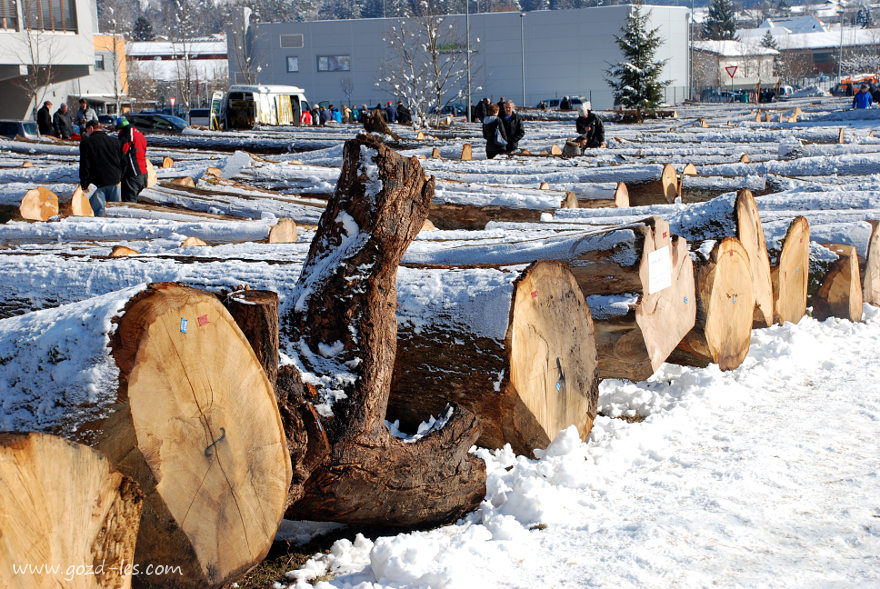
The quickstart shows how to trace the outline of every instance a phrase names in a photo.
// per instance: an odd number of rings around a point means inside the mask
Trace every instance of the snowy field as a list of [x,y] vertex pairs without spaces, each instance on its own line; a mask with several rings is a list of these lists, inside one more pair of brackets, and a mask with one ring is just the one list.
[[[665,365],[646,382],[607,380],[600,383],[599,414],[585,443],[570,428],[535,458],[516,456],[509,450],[473,449],[488,464],[488,493],[479,509],[456,523],[432,530],[368,539],[355,533],[269,586],[337,588],[734,587],[880,587],[880,309],[866,304],[863,322],[811,319],[754,331],[747,360],[734,371]],[[191,176],[204,193],[153,187],[142,195],[154,207],[111,207],[106,218],[56,218],[44,223],[9,221],[0,225],[0,427],[25,427],[11,411],[22,398],[14,382],[23,375],[7,363],[9,333],[44,316],[30,313],[163,280],[216,289],[246,284],[279,292],[283,312],[309,246],[325,200],[336,184],[344,141],[360,131],[352,125],[325,129],[269,130],[230,134],[195,131],[179,136],[149,137],[151,161],[174,157],[174,168],[158,170],[161,180]],[[626,209],[558,209],[559,194],[538,192],[540,181],[562,192],[586,183],[653,178],[665,164],[694,164],[701,178],[737,178],[767,186],[757,200],[770,248],[783,237],[791,218],[802,213],[810,220],[812,240],[852,243],[863,256],[871,219],[880,219],[880,118],[880,110],[848,111],[845,99],[805,98],[772,105],[720,104],[680,107],[678,118],[649,120],[637,125],[605,123],[609,149],[578,159],[525,156],[485,160],[477,126],[465,125],[434,131],[427,141],[417,142],[414,130],[400,129],[402,154],[421,157],[424,169],[438,178],[438,197],[450,202],[546,211],[532,223],[494,222],[481,231],[423,231],[408,252],[409,260],[443,259],[445,243],[471,242],[499,248],[505,240],[536,239],[659,214],[684,236],[698,219],[733,201],[729,192],[707,203],[676,203]],[[70,143],[31,143],[0,140],[0,213],[17,206],[25,190],[43,184],[68,200],[77,181],[78,147]],[[574,114],[554,114],[551,120],[527,121],[523,147],[536,154],[574,135]],[[291,217],[301,226],[296,244],[261,244],[279,217]],[[283,521],[278,537],[304,542],[327,525]],[[83,314],[67,306],[51,326],[60,333],[76,332]],[[133,258],[109,258],[114,245],[126,245],[141,253]],[[82,376],[85,391],[108,376],[101,369]],[[474,161],[459,161],[464,142],[474,144]],[[203,249],[180,246],[191,235],[209,242]],[[221,170],[221,188],[205,174],[210,166]],[[756,122],[756,107],[771,116]],[[274,191],[257,194],[248,185]],[[804,113],[790,123],[796,106]],[[429,157],[436,146],[443,158]]]

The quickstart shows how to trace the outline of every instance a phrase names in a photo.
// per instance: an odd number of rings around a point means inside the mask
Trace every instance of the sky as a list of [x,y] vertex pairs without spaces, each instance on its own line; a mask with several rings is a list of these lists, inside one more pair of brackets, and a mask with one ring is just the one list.
[[[457,522],[431,530],[369,539],[354,534],[267,587],[322,587],[393,588],[554,587],[880,587],[880,368],[874,351],[880,332],[880,310],[865,304],[863,322],[802,320],[753,331],[748,357],[730,372],[665,364],[647,381],[604,380],[599,387],[599,413],[585,442],[570,427],[532,457],[517,456],[509,449],[471,449],[488,465],[487,495],[478,509]],[[86,399],[98,403],[115,375],[103,338],[126,300],[150,281],[176,280],[211,289],[247,284],[280,292],[283,312],[305,257],[325,199],[335,186],[343,142],[358,130],[339,126],[318,130],[269,130],[221,135],[194,129],[175,137],[150,136],[149,158],[174,157],[174,168],[158,170],[162,179],[191,175],[211,197],[159,186],[143,195],[176,211],[112,207],[106,218],[56,218],[44,223],[10,222],[0,225],[0,356],[23,361],[0,363],[0,429],[39,429],[63,419],[88,419],[62,410]],[[605,124],[609,148],[587,158],[515,157],[486,161],[476,126],[462,126],[418,144],[407,130],[408,149],[438,181],[436,201],[538,211],[529,224],[498,220],[479,230],[422,231],[407,253],[411,260],[442,259],[468,243],[502,258],[524,241],[540,242],[660,214],[684,234],[733,203],[730,191],[707,203],[680,202],[628,209],[558,209],[559,196],[588,182],[638,181],[656,177],[664,164],[695,164],[702,182],[710,184],[730,176],[762,183],[768,194],[757,198],[769,246],[779,243],[792,216],[806,214],[814,241],[850,242],[865,252],[868,219],[879,218],[880,184],[880,110],[848,111],[846,100],[807,97],[772,106],[775,122],[755,122],[754,104],[680,107],[679,117],[633,125]],[[16,205],[26,189],[42,183],[68,199],[78,178],[76,144],[33,144],[0,140],[0,205]],[[553,112],[547,121],[528,122],[523,147],[536,153],[575,134],[573,116]],[[454,306],[463,289],[432,282],[430,288],[411,288],[413,272],[401,271],[401,312],[417,316],[417,295]],[[300,229],[296,244],[260,243],[282,215],[296,219]],[[278,536],[303,541],[329,527],[324,523],[283,521]],[[62,342],[65,361],[54,365],[51,383],[40,378],[42,360]],[[107,258],[113,245],[128,245],[140,255],[124,259]],[[778,122],[778,113],[790,116],[795,105],[805,111],[798,123]],[[464,142],[474,144],[475,161],[458,160]],[[180,246],[191,235],[209,242],[204,249]],[[241,150],[257,145],[273,153],[254,158]],[[221,186],[203,174],[209,166],[221,169]],[[221,215],[208,220],[191,217],[183,208]],[[258,194],[247,185],[276,191]],[[443,158],[429,158],[435,145]]]

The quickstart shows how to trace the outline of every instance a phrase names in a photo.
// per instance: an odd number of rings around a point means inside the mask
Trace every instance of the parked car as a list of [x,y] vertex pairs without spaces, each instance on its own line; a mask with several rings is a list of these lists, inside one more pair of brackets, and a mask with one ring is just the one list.
[[155,132],[178,133],[188,126],[185,120],[175,116],[165,114],[151,113],[136,113],[127,115],[129,122],[139,130],[146,132]]
[[37,140],[41,137],[36,123],[32,121],[0,120],[0,136],[11,138],[18,136],[29,139]]
[[[449,103],[440,109],[439,113],[444,115],[461,116],[466,116],[466,109],[463,104],[455,103]],[[437,114],[438,110],[435,108],[430,112],[433,114]]]
[[99,122],[104,126],[114,127],[116,118],[114,115],[106,114],[99,114],[98,117]]

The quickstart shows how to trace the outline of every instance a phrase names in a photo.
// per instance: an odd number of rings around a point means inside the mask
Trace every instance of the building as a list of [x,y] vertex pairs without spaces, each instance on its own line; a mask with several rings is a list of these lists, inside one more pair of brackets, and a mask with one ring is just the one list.
[[704,88],[753,89],[760,83],[765,87],[775,85],[778,79],[775,70],[775,59],[780,54],[777,50],[761,46],[760,43],[744,43],[740,41],[724,40],[726,41],[694,41],[695,90],[700,90]]
[[131,100],[128,95],[127,62],[124,37],[120,36],[106,35],[93,35],[94,54],[87,75],[49,86],[47,95],[57,108],[64,100],[74,109],[78,108],[78,101],[83,98],[99,113],[117,113],[117,99],[121,112],[128,110]]
[[93,36],[97,30],[96,0],[0,0],[0,118],[29,119],[37,106],[47,99],[58,105],[59,99],[48,94],[50,85],[88,75],[95,59]]
[[[471,83],[473,102],[486,95],[496,100],[502,96],[531,107],[543,100],[569,95],[590,98],[595,108],[612,108],[613,98],[605,79],[607,67],[623,58],[613,36],[619,35],[631,10],[631,6],[609,6],[573,10],[485,13],[470,15],[450,15],[442,17],[445,30],[457,33],[441,46],[442,52],[466,53],[466,21],[470,23]],[[230,83],[288,84],[303,87],[310,100],[372,105],[397,98],[391,91],[376,86],[383,69],[398,58],[386,39],[399,19],[388,18],[284,23],[259,23],[251,25],[248,44],[254,72],[243,71],[233,42],[234,34],[228,34]],[[689,67],[688,34],[689,12],[686,8],[666,6],[643,6],[643,11],[650,14],[650,28],[658,28],[664,42],[655,55],[658,60],[667,60],[661,79],[672,81],[666,91],[666,102],[673,103],[688,97]],[[458,89],[463,93],[463,79]]]

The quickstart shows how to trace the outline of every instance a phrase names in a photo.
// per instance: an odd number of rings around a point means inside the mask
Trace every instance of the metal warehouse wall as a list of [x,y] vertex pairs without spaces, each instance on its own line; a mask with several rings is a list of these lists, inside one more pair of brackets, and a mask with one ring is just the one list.
[[[472,97],[475,102],[486,95],[495,101],[502,96],[532,107],[543,99],[573,94],[591,98],[596,109],[612,108],[613,99],[604,77],[609,65],[622,58],[613,36],[619,34],[631,6],[611,6],[570,10],[477,14],[470,17],[472,60]],[[297,23],[261,23],[256,30],[254,53],[262,65],[257,82],[265,84],[290,84],[303,87],[311,101],[328,100],[336,105],[346,101],[341,82],[349,79],[353,85],[352,102],[371,105],[395,98],[376,86],[382,64],[395,56],[383,39],[395,19],[362,19],[356,20]],[[656,59],[668,59],[662,79],[672,81],[667,93],[667,102],[678,102],[687,96],[688,66],[688,10],[682,7],[644,6],[643,10],[651,14],[651,28],[659,27],[664,43],[657,52]],[[324,55],[350,55],[351,71],[317,72],[317,57]],[[303,34],[303,47],[295,49],[281,49],[280,36],[284,34]],[[449,15],[444,24],[459,30],[464,39],[465,15]],[[235,83],[236,62],[231,46],[229,52],[230,82]],[[287,57],[298,58],[299,72],[287,72]]]

